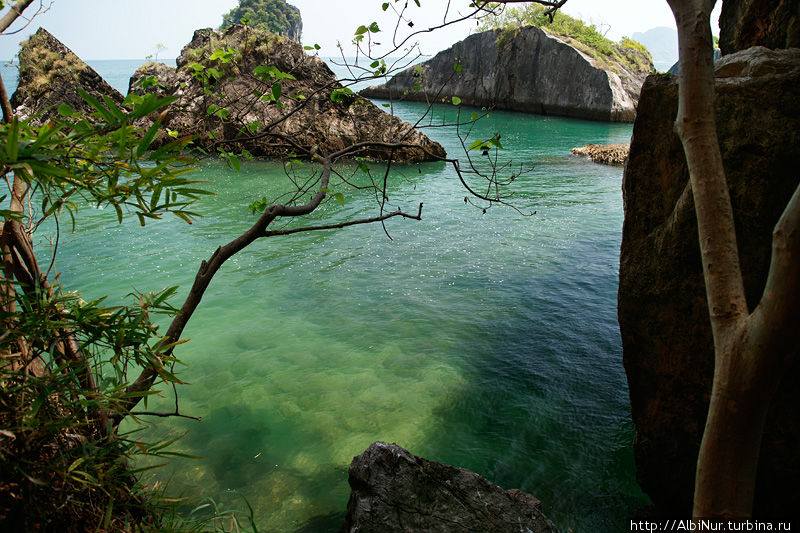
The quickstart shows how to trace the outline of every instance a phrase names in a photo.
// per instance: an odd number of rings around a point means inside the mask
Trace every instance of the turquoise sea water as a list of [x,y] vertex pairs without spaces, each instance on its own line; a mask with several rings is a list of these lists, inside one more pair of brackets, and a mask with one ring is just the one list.
[[[267,531],[334,531],[340,526],[349,491],[346,469],[351,459],[375,440],[396,441],[417,455],[474,470],[505,488],[519,488],[541,499],[546,514],[567,532],[623,531],[632,508],[647,503],[636,485],[631,444],[633,436],[616,314],[616,295],[622,215],[621,169],[592,164],[568,153],[574,145],[628,141],[631,126],[495,112],[474,133],[483,139],[501,131],[506,157],[533,170],[515,181],[513,205],[536,214],[527,217],[510,208],[495,207],[484,213],[463,203],[465,194],[452,169],[440,163],[397,167],[390,183],[390,206],[412,211],[424,201],[423,221],[393,220],[386,223],[391,241],[378,224],[260,241],[228,262],[216,277],[185,334],[190,340],[178,354],[188,365],[179,375],[192,385],[179,388],[181,412],[202,417],[202,422],[174,419],[156,420],[146,438],[184,436],[174,448],[205,459],[175,461],[156,474],[171,493],[211,498],[222,506],[244,508],[241,495],[253,506],[259,527]],[[76,233],[62,235],[57,266],[63,283],[92,297],[108,294],[112,304],[135,288],[144,291],[180,284],[184,296],[201,260],[254,222],[245,206],[263,196],[276,196],[288,186],[280,163],[247,162],[238,174],[211,160],[196,172],[217,195],[199,204],[204,217],[191,226],[171,218],[140,228],[134,219],[118,226],[113,212],[84,208]],[[347,189],[344,207],[333,201],[314,214],[311,221],[343,220],[374,214],[374,197]],[[454,156],[461,150],[453,128],[433,128],[427,131]],[[108,79],[125,80],[136,65],[93,65]],[[418,104],[395,104],[396,113],[410,120],[424,109]],[[168,390],[148,408],[170,409],[173,401]]]

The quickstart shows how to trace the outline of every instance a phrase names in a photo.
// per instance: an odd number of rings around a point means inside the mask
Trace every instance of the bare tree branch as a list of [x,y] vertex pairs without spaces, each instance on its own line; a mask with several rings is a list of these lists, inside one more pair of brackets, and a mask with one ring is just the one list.
[[400,217],[412,219],[417,221],[421,220],[422,203],[420,203],[417,215],[408,214],[400,210],[398,210],[375,217],[367,218],[334,224],[322,225],[284,230],[265,231],[262,237],[269,237],[287,235],[304,232],[337,229],[357,225],[381,222],[394,217]]

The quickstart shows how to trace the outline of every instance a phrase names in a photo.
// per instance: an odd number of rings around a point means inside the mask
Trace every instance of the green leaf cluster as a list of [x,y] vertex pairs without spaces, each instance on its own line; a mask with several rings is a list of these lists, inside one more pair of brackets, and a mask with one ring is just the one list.
[[98,207],[109,206],[113,208],[120,223],[126,213],[133,213],[143,226],[146,219],[158,219],[168,212],[188,222],[196,215],[188,209],[205,191],[186,175],[194,168],[192,159],[182,156],[181,152],[189,143],[190,139],[174,139],[155,150],[150,149],[161,127],[160,118],[145,130],[134,127],[134,122],[162,109],[173,101],[174,97],[160,98],[152,94],[142,96],[133,94],[126,99],[127,106],[120,106],[106,96],[102,101],[79,88],[79,93],[94,111],[89,119],[66,104],[58,107],[60,117],[40,126],[32,126],[28,120],[0,125],[0,165],[7,172],[14,172],[36,189],[42,215],[48,217],[66,210],[73,220],[80,206],[90,204]]
[[[81,524],[64,530],[131,531],[147,525],[158,531],[160,518],[147,506],[128,463],[136,455],[169,457],[168,442],[146,443],[115,430],[108,413],[126,414],[124,406],[131,398],[151,395],[161,385],[181,384],[173,369],[179,363],[171,351],[178,342],[168,342],[159,330],[158,317],[178,314],[169,301],[176,291],[176,287],[150,293],[131,292],[125,305],[107,306],[103,298],[87,301],[60,285],[57,278],[37,282],[18,274],[15,281],[0,278],[0,325],[0,462],[0,515],[11,519],[13,530],[63,529],[58,524]],[[131,94],[121,106],[108,97],[98,97],[78,89],[90,112],[77,111],[65,102],[58,107],[58,115],[42,125],[35,125],[33,118],[0,125],[0,169],[28,186],[32,207],[21,213],[2,208],[0,215],[26,228],[35,228],[49,219],[59,219],[66,211],[74,220],[85,207],[111,207],[119,222],[131,214],[142,223],[171,213],[189,223],[197,215],[188,209],[195,200],[208,193],[187,177],[195,162],[182,154],[191,139],[168,139],[156,146],[161,127],[160,114],[173,98]],[[142,368],[150,368],[156,373],[156,388],[142,393],[128,392],[130,373]]]

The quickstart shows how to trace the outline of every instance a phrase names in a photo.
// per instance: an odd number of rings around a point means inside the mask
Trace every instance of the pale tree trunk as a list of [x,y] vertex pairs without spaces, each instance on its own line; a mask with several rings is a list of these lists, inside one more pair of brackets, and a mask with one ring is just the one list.
[[693,516],[698,517],[751,517],[757,466],[763,430],[770,402],[789,357],[798,351],[798,336],[792,330],[800,321],[800,269],[797,262],[800,255],[800,193],[796,191],[774,231],[771,269],[761,302],[751,315],[748,311],[738,255],[733,214],[715,126],[714,107],[713,51],[709,16],[716,0],[668,0],[676,19],[679,34],[680,66],[679,108],[675,127],[684,147],[695,204],[704,276],[715,350],[715,370],[708,416],[697,462]]

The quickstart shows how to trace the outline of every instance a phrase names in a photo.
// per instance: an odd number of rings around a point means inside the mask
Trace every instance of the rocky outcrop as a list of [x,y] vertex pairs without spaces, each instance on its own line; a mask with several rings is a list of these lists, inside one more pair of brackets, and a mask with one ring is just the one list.
[[[681,143],[672,130],[677,110],[677,78],[667,75],[649,76],[643,88],[623,182],[625,210],[621,256],[619,295],[619,320],[636,434],[634,448],[639,482],[662,516],[688,516],[691,510],[695,464],[706,417],[713,371],[713,351],[692,197]],[[765,283],[770,258],[772,229],[800,179],[797,169],[800,151],[800,49],[773,51],[758,47],[722,57],[716,66],[716,114],[719,139],[734,210],[740,256],[750,309],[757,304]],[[773,401],[763,439],[756,487],[755,516],[779,518],[792,515],[800,498],[800,401],[800,361],[796,361],[784,377]]]
[[[394,147],[367,148],[349,155],[408,162],[434,159],[446,156],[444,149],[407,123],[382,111],[369,101],[343,89],[332,72],[319,58],[307,55],[299,44],[273,34],[235,25],[220,34],[210,29],[198,30],[177,61],[178,69],[158,63],[146,63],[132,77],[129,93],[140,95],[149,93],[177,98],[158,119],[163,126],[151,146],[156,148],[179,137],[192,136],[195,147],[214,152],[219,148],[240,152],[246,150],[255,156],[277,156],[302,155],[301,147],[317,146],[322,152],[331,153],[359,143],[387,143]],[[79,86],[103,104],[108,99],[118,106],[123,106],[124,97],[47,31],[41,28],[26,44],[20,54],[20,75],[18,88],[11,100],[17,115],[23,118],[38,114],[35,122],[42,123],[57,115],[62,102],[87,116],[95,111],[78,93]],[[140,119],[138,126],[148,128],[156,117]]]
[[604,64],[537,27],[528,26],[509,33],[499,30],[488,31],[472,35],[417,67],[412,67],[396,75],[384,84],[360,91],[362,95],[374,98],[438,101],[456,96],[466,105],[607,121],[632,122],[641,86],[647,74],[653,70],[652,63],[642,53],[642,61],[646,66],[640,71],[631,71],[618,64]]
[[[298,152],[298,146],[318,146],[321,151],[331,153],[358,143],[397,143],[397,148],[370,148],[352,155],[380,158],[392,157],[401,161],[427,160],[445,156],[444,149],[408,124],[382,111],[369,101],[343,89],[334,75],[320,58],[307,55],[299,44],[271,34],[236,25],[220,33],[210,29],[198,30],[177,59],[177,69],[151,64],[146,65],[135,74],[131,84],[131,91],[178,97],[163,118],[164,131],[171,130],[173,136],[194,135],[196,146],[214,151],[224,138],[228,150],[247,150],[255,156],[283,156]],[[154,148],[172,139],[162,132],[153,144]]]
[[557,528],[542,514],[540,501],[518,490],[506,491],[470,471],[430,461],[412,454],[398,445],[378,442],[373,444],[363,453],[353,459],[349,469],[349,482],[352,489],[345,521],[339,533],[427,532],[432,533],[505,533],[516,531],[535,533],[557,533]]
[[723,55],[728,54],[754,46],[762,46],[773,49],[800,47],[800,3],[796,0],[723,0],[720,20],[720,46]]
[[58,108],[63,102],[75,110],[88,115],[95,111],[78,93],[79,87],[102,102],[104,97],[110,98],[117,106],[123,102],[123,96],[90,67],[44,28],[39,28],[23,45],[19,55],[19,76],[18,87],[10,100],[16,115],[22,119],[30,117],[37,113],[41,113],[33,122],[40,125],[58,113]]
[[603,164],[619,166],[624,165],[627,160],[629,155],[630,143],[615,143],[617,144],[601,145],[591,144],[581,147],[572,148],[571,154],[587,157],[594,162]]

